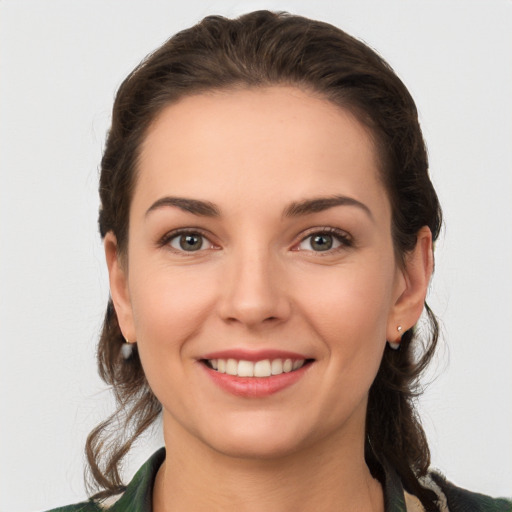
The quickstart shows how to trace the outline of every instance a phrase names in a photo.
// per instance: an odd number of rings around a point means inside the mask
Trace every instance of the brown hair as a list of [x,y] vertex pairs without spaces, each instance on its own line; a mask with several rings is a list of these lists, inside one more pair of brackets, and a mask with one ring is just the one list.
[[[253,87],[286,84],[313,91],[337,105],[350,111],[370,129],[379,151],[382,175],[392,205],[392,230],[396,254],[401,260],[415,246],[417,233],[424,225],[429,227],[435,241],[441,226],[441,213],[437,197],[428,175],[427,155],[414,102],[405,86],[385,61],[366,45],[329,24],[287,14],[257,11],[232,20],[212,15],[191,28],[178,33],[143,61],[121,84],[115,100],[111,125],[101,165],[99,229],[102,237],[111,230],[115,235],[122,255],[126,251],[130,203],[136,179],[138,154],[148,126],[164,107],[182,97],[210,90],[240,86]],[[386,348],[380,368],[370,391],[366,425],[366,462],[375,475],[385,460],[398,472],[406,489],[419,497],[431,509],[436,510],[434,494],[420,485],[419,478],[426,473],[430,463],[430,453],[424,432],[415,412],[414,401],[418,393],[418,377],[433,355],[438,337],[438,327],[435,317],[425,303],[430,328],[421,356],[415,356],[417,342],[414,327],[404,333],[399,351]],[[161,407],[148,385],[136,350],[126,361],[119,355],[123,339],[112,303],[109,299],[98,351],[99,372],[102,378],[113,388],[119,409],[89,435],[86,450],[91,473],[97,488],[104,489],[95,496],[103,497],[120,492],[124,488],[119,473],[120,464],[134,442],[158,417]]]

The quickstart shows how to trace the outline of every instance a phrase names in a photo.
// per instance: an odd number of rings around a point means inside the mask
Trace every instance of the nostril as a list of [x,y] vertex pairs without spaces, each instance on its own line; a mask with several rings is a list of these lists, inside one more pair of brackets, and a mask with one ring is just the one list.
[[261,283],[257,286],[254,284],[243,286],[239,283],[237,286],[227,289],[225,294],[217,304],[217,311],[223,320],[231,325],[240,324],[253,327],[257,325],[276,325],[289,317],[291,310],[291,305],[286,296],[277,290],[272,290],[262,286]]

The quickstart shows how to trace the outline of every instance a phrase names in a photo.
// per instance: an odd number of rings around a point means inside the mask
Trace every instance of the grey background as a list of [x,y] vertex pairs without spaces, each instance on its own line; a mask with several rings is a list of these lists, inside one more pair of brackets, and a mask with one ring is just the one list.
[[[403,78],[417,101],[430,154],[432,175],[444,208],[447,226],[436,248],[437,267],[430,294],[431,306],[443,320],[443,342],[420,408],[433,453],[433,464],[459,485],[494,495],[512,495],[512,330],[512,198],[512,3],[504,0],[458,1],[451,0],[321,1],[136,1],[130,0],[50,1],[0,0],[0,511],[40,510],[83,499],[83,447],[87,433],[110,411],[112,401],[96,374],[94,350],[109,290],[101,245],[96,230],[97,200],[97,171],[115,89],[137,62],[175,32],[198,21],[207,14],[218,13],[230,16],[261,8],[285,10],[331,22],[375,47]],[[127,478],[161,442],[158,432],[140,442],[126,468]]]

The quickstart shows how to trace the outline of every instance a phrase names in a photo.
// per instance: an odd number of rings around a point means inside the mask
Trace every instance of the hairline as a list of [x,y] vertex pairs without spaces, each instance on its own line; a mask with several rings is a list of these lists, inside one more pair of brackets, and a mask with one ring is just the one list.
[[389,155],[384,148],[384,144],[378,129],[363,109],[356,105],[348,99],[346,103],[342,102],[343,88],[338,95],[334,89],[331,94],[316,87],[305,79],[295,81],[289,80],[278,80],[274,82],[268,79],[259,83],[252,83],[247,80],[240,79],[224,85],[195,86],[192,90],[175,92],[174,97],[170,94],[157,105],[155,105],[153,114],[149,116],[149,122],[143,128],[134,155],[134,163],[129,190],[129,204],[125,238],[119,247],[123,262],[127,265],[131,206],[137,185],[143,151],[145,144],[150,132],[163,114],[165,110],[187,99],[195,97],[224,95],[231,92],[259,90],[281,88],[294,88],[314,98],[327,102],[348,114],[354,118],[364,131],[372,147],[377,171],[377,178],[384,188],[390,205],[391,215],[391,229],[394,252],[398,264],[403,266],[405,259],[394,238],[394,210],[391,191],[387,179],[387,173]]

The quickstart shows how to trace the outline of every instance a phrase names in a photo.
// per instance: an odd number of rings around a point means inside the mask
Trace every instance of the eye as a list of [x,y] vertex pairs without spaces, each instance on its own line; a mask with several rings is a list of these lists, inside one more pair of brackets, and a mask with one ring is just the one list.
[[183,232],[170,237],[167,242],[172,248],[178,250],[178,251],[193,252],[201,251],[207,249],[212,248],[213,245],[206,237],[199,233],[195,232]]
[[324,252],[337,249],[344,246],[347,247],[352,245],[351,241],[347,234],[338,230],[336,230],[332,229],[314,232],[306,237],[296,246],[296,250],[303,250],[317,252]]

